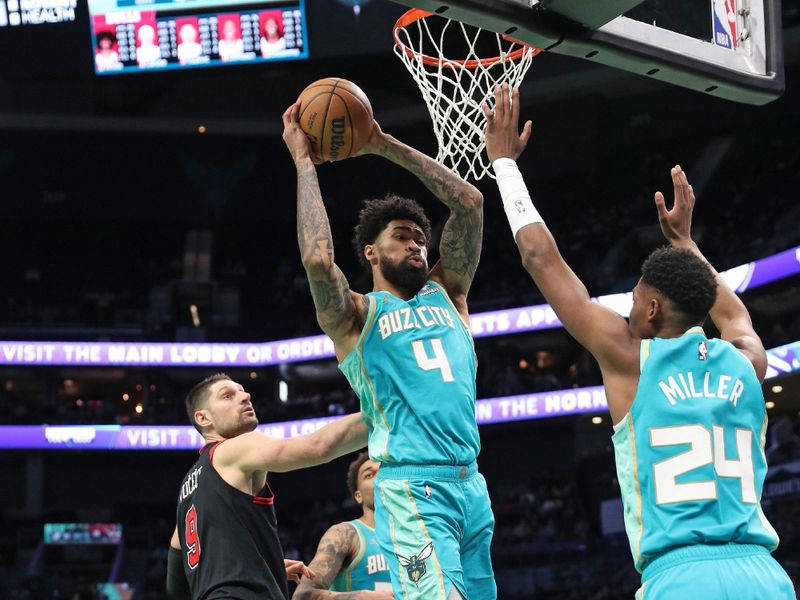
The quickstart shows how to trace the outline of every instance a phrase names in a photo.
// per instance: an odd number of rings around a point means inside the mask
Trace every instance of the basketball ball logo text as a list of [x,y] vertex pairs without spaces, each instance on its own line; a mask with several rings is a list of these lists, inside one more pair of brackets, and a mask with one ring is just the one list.
[[331,160],[337,160],[339,157],[339,152],[345,144],[345,121],[344,117],[340,117],[331,119],[331,131],[330,154]]

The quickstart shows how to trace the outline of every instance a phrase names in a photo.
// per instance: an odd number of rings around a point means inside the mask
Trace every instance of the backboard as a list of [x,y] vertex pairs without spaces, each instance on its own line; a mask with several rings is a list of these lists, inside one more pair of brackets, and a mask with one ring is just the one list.
[[782,28],[780,0],[412,0],[394,0],[399,3],[429,11],[459,21],[507,35],[538,48],[614,67],[732,101],[761,105],[779,97],[784,89]]

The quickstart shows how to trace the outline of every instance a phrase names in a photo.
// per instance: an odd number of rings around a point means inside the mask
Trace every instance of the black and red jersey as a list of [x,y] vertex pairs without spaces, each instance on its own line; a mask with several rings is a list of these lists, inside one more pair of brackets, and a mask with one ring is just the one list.
[[184,478],[180,488],[177,512],[177,526],[180,539],[183,565],[193,600],[236,599],[289,600],[282,549],[278,538],[276,517],[273,504],[274,496],[268,485],[255,496],[240,491],[223,480],[212,464],[213,453],[221,442],[205,445],[200,452],[200,457]]

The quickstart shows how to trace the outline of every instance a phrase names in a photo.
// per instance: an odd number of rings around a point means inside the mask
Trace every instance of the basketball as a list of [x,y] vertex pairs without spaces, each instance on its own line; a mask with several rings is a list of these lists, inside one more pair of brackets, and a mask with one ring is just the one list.
[[335,161],[347,158],[360,151],[368,140],[372,130],[373,114],[369,99],[359,87],[350,81],[339,78],[325,78],[312,83],[302,91],[298,99],[301,103],[299,121],[300,126],[310,139],[314,153],[323,161]]

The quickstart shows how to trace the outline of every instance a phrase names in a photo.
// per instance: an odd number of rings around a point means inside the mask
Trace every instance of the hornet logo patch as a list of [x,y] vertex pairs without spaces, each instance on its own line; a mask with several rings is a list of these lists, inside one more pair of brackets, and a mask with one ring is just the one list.
[[698,343],[698,359],[702,361],[706,361],[707,359],[707,343],[705,341]]
[[406,568],[409,579],[416,584],[420,581],[427,571],[425,561],[432,555],[433,549],[433,543],[431,542],[422,549],[417,555],[406,558],[396,554],[396,556],[400,565]]

